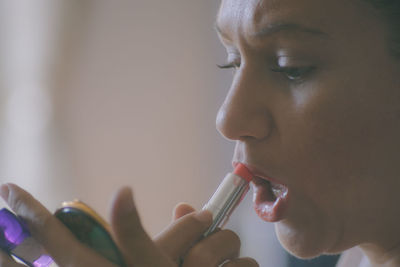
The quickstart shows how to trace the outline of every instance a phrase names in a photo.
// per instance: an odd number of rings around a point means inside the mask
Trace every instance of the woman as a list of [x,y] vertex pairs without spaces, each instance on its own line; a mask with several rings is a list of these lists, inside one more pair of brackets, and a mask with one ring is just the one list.
[[[228,62],[220,67],[235,69],[233,83],[217,117],[217,128],[225,137],[237,141],[233,162],[245,163],[257,176],[254,180],[254,203],[256,211],[262,220],[274,222],[279,240],[288,251],[301,258],[310,258],[326,253],[337,253],[348,250],[341,262],[341,266],[400,266],[400,217],[397,213],[400,196],[397,192],[400,187],[400,164],[396,163],[400,155],[400,63],[399,25],[400,2],[395,0],[280,0],[222,0],[217,20],[217,31],[228,52]],[[190,206],[180,205],[175,210],[175,222],[152,241],[142,229],[132,198],[130,189],[124,188],[118,192],[112,206],[112,220],[113,234],[129,266],[207,266],[242,267],[259,266],[253,259],[237,257],[241,242],[233,232],[224,229],[198,242],[211,220],[209,212],[195,212]],[[15,211],[26,219],[34,235],[61,266],[112,266],[103,259],[78,243],[56,219],[26,192],[14,185],[2,185],[1,194]],[[2,266],[13,267],[19,265],[6,256],[1,255]],[[349,250],[356,246],[360,253]]]

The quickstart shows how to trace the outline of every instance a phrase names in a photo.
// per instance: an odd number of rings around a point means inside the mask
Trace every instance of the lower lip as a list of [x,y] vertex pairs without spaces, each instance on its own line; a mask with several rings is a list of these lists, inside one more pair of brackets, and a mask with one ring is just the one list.
[[252,183],[253,189],[253,198],[254,208],[259,217],[265,221],[272,222],[277,222],[283,219],[285,211],[288,205],[288,192],[287,188],[277,196],[272,193],[271,184],[267,181],[261,178],[256,177]]

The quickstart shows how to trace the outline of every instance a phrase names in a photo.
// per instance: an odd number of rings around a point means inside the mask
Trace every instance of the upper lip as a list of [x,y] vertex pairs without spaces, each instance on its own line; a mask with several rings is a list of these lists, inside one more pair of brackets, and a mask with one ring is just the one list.
[[245,165],[250,171],[254,176],[268,181],[277,184],[284,184],[281,182],[276,180],[275,178],[268,175],[255,165],[247,162],[233,161],[232,162],[232,166],[235,168],[237,164],[241,163]]

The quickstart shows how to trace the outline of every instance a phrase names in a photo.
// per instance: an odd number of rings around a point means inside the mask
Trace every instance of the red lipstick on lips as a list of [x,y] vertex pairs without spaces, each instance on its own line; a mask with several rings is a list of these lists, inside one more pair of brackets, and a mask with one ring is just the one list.
[[250,167],[248,167],[254,174],[253,181],[253,200],[254,208],[259,217],[264,220],[270,222],[276,222],[282,220],[286,209],[288,204],[288,188],[284,184],[277,182],[273,179],[266,176]]
[[233,173],[238,176],[244,179],[249,182],[251,182],[253,178],[254,175],[251,172],[244,164],[239,163],[239,164],[236,165],[234,170]]

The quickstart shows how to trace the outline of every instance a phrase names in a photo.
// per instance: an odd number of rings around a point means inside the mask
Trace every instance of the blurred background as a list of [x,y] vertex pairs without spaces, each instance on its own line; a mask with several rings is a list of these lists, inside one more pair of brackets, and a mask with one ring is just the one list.
[[[208,200],[223,177],[231,168],[230,163],[234,144],[222,138],[215,129],[215,115],[229,87],[232,76],[230,72],[217,69],[216,65],[225,62],[225,52],[213,28],[219,1],[195,1],[173,0],[168,1],[122,0],[113,1],[99,0],[1,0],[0,8],[0,182],[14,182],[27,189],[53,212],[63,201],[78,198],[86,202],[108,219],[108,205],[114,191],[125,184],[133,188],[136,202],[146,229],[153,236],[170,222],[172,209],[178,202],[187,202],[199,209]],[[263,266],[324,266],[309,261],[300,263],[287,255],[277,242],[272,225],[259,221],[252,210],[250,198],[246,198],[227,226],[238,232],[242,240],[242,255],[253,257]]]

